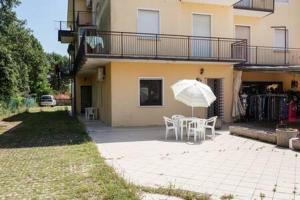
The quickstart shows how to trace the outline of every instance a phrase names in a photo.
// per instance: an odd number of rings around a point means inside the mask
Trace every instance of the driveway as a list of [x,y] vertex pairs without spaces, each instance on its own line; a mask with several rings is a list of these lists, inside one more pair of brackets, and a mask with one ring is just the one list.
[[203,142],[194,143],[185,141],[177,141],[172,137],[167,141],[164,140],[164,127],[132,128],[111,128],[103,125],[98,122],[85,122],[88,131],[90,135],[96,143],[99,150],[109,164],[114,167],[116,171],[130,181],[136,184],[155,187],[172,185],[182,189],[204,193],[212,194],[213,199],[219,199],[222,195],[229,194],[233,194],[236,199],[255,199],[259,200],[262,193],[266,199],[287,200],[300,200],[300,154],[290,150],[277,148],[276,146],[245,138],[229,135],[229,131],[218,131],[217,137],[213,140],[209,139]]

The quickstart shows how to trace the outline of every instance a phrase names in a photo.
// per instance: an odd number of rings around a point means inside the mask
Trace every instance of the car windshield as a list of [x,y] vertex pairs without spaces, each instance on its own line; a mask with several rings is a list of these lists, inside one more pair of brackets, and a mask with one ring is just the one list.
[[43,96],[42,95],[41,100],[52,100],[51,96]]

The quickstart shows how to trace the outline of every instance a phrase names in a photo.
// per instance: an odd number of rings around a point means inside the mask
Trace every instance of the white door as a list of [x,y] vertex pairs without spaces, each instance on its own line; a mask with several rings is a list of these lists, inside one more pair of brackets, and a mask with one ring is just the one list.
[[235,33],[236,31],[236,38],[241,39],[245,39],[247,40],[247,44],[250,45],[250,26],[245,26],[237,25],[236,28]]
[[195,57],[201,57],[210,58],[211,56],[211,39],[208,37],[211,37],[211,16],[209,15],[197,14],[193,14],[193,28],[192,26],[193,32],[193,36],[195,36],[191,39],[192,41],[192,55]]
[[[245,26],[237,25],[236,24],[235,29],[236,38],[241,39],[246,39],[247,41],[247,46],[250,46],[251,42],[250,40],[251,36],[251,31],[250,26]],[[245,58],[246,53],[247,54],[247,58],[250,63],[251,61],[251,57],[252,51],[251,47],[247,47],[247,49],[246,50],[245,45],[239,45],[235,46],[235,58],[241,58],[239,59]],[[256,60],[256,58],[252,58],[252,60]]]

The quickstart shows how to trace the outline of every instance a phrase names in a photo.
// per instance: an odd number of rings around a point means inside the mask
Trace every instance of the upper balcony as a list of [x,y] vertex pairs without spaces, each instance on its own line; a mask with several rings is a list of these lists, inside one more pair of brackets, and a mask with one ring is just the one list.
[[62,43],[72,43],[74,41],[75,37],[74,26],[74,22],[64,21],[59,21],[57,22],[59,26],[58,29],[58,41],[60,41]]
[[280,67],[289,66],[296,66],[300,65],[300,49],[296,48],[281,48],[277,47],[255,46],[248,46],[247,51],[247,62],[246,62],[236,67],[245,70],[267,69],[275,70],[278,69],[276,68],[281,69]]
[[246,62],[247,55],[246,52],[247,41],[239,39],[212,37],[189,36],[183,35],[153,34],[145,33],[121,32],[109,32],[97,31],[94,29],[87,29],[83,35],[77,56],[81,59],[76,58],[79,64],[82,57],[91,58],[100,58],[107,61],[114,59],[137,59],[152,60],[175,61],[196,61],[213,62],[236,63]]
[[195,3],[206,4],[222,5],[225,6],[231,6],[236,3],[240,1],[241,0],[181,0],[181,2]]
[[234,14],[240,16],[261,17],[263,17],[270,14],[274,12],[275,0],[242,0],[233,5],[235,9]]

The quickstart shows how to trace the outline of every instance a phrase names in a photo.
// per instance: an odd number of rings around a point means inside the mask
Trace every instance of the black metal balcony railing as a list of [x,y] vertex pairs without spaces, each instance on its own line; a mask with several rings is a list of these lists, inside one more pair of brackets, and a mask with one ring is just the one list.
[[56,29],[58,29],[60,31],[74,31],[74,22],[70,21],[55,21],[56,23]]
[[95,17],[94,14],[96,13],[89,11],[78,11],[77,13],[77,17],[76,21],[78,26],[94,26],[94,21]]
[[242,0],[234,4],[234,8],[239,9],[253,10],[260,11],[270,12],[274,12],[274,10],[275,0]]
[[93,29],[87,29],[82,37],[81,46],[79,52],[83,52],[87,56],[92,56],[112,58],[123,58],[146,59],[177,60],[211,61],[240,62],[246,62],[247,56],[247,41],[240,39],[209,37],[188,36],[180,35],[155,34],[123,32],[107,32],[97,31]]
[[248,53],[246,65],[266,65],[270,66],[291,65],[299,65],[300,63],[300,49],[292,48],[285,49],[285,48],[270,47],[256,46],[250,46],[247,51]]

